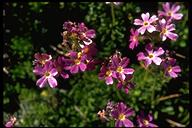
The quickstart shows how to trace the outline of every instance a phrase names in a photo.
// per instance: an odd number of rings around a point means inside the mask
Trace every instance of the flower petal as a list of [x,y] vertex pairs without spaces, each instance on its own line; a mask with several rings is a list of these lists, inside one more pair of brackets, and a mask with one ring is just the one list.
[[154,26],[150,25],[147,27],[148,32],[151,33],[154,31],[156,31],[156,28]]
[[51,88],[55,88],[57,85],[57,80],[53,77],[49,77],[48,80],[48,82]]
[[79,65],[79,66],[81,70],[81,71],[85,71],[86,67],[87,68],[86,64],[82,63]]
[[54,67],[53,70],[52,68],[50,72],[52,76],[56,76],[58,73],[56,69]]
[[168,35],[166,36],[172,40],[176,40],[178,37],[178,35],[174,33],[170,32],[169,32],[165,35]]
[[123,126],[123,122],[119,120],[118,119],[115,123],[115,127],[122,127]]
[[125,119],[123,122],[124,126],[127,127],[133,127],[134,126],[132,121],[128,120],[130,119]]
[[141,60],[145,60],[146,58],[146,57],[143,52],[141,52],[137,54],[137,57],[139,61]]
[[113,80],[112,77],[107,77],[105,78],[106,82],[107,85],[112,84],[113,84]]
[[135,19],[134,21],[134,25],[143,25],[143,21],[139,19]]
[[41,88],[45,86],[47,82],[47,78],[45,76],[41,77],[41,78],[37,80],[36,84]]
[[159,48],[157,51],[154,51],[154,55],[156,56],[160,56],[160,55],[164,54],[165,51],[160,47]]
[[147,28],[143,26],[139,28],[138,30],[139,34],[140,32],[142,36],[145,32]]
[[175,66],[171,68],[173,69],[172,70],[175,72],[181,72],[181,70],[180,66]]
[[148,21],[150,16],[151,15],[147,12],[146,14],[142,13],[141,16],[143,20],[144,21]]
[[79,66],[75,65],[71,66],[70,72],[73,74],[77,73],[79,70]]
[[133,74],[134,70],[135,69],[129,68],[125,68],[123,72],[125,74]]
[[162,59],[158,57],[154,57],[153,60],[153,61],[156,65],[160,65],[162,61]]

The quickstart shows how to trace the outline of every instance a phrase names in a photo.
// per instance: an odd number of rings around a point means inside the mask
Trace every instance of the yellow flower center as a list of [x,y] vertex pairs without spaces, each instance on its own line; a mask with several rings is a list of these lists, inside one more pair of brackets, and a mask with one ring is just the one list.
[[149,54],[149,58],[153,58],[153,54]]
[[137,36],[133,36],[133,41],[137,41]]
[[109,69],[106,73],[106,76],[111,76],[112,74],[112,73]]
[[125,120],[125,115],[121,113],[118,118],[118,119],[122,121]]
[[80,60],[79,59],[75,59],[74,62],[77,66],[78,65],[80,64]]
[[121,66],[117,66],[119,67],[115,70],[120,73],[124,70],[123,69]]
[[165,28],[164,29],[163,27],[162,32],[164,35],[167,31],[167,29]]
[[171,72],[172,71],[172,67],[170,65],[167,69],[168,72]]
[[81,52],[78,52],[77,57],[80,58],[81,58],[82,54]]
[[45,75],[46,77],[50,76],[50,72],[47,71],[46,73],[45,71]]
[[149,23],[145,21],[143,24],[145,26],[149,25],[147,24]]
[[168,16],[172,16],[172,12],[170,10],[167,14]]
[[149,122],[148,120],[143,120],[144,125],[146,126],[150,123]]

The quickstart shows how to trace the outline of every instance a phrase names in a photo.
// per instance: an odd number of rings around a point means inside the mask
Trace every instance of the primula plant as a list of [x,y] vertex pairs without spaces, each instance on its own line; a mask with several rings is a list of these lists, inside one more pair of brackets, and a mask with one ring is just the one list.
[[[177,30],[177,23],[182,20],[185,16],[180,9],[182,7],[177,3],[166,2],[161,4],[161,9],[151,12],[140,9],[135,16],[133,10],[129,12],[125,11],[130,9],[132,4],[121,2],[103,2],[96,7],[93,2],[89,7],[82,6],[86,3],[78,5],[82,10],[88,8],[87,15],[84,21],[65,19],[62,27],[63,31],[60,32],[61,42],[50,46],[56,52],[47,52],[47,50],[42,50],[34,53],[32,62],[33,68],[33,73],[36,78],[36,84],[35,89],[40,89],[41,95],[44,99],[46,106],[53,106],[52,109],[46,109],[42,115],[47,115],[50,122],[57,120],[60,127],[62,124],[74,126],[65,122],[77,119],[71,117],[80,114],[79,120],[83,120],[81,126],[90,126],[89,121],[94,117],[97,124],[104,124],[111,127],[161,127],[161,123],[158,122],[158,110],[153,109],[161,102],[166,99],[159,96],[164,93],[165,86],[169,81],[173,82],[181,77],[184,69],[180,65],[177,57],[183,55],[174,54],[173,48],[169,48],[169,42],[176,44],[180,37],[180,35]],[[100,17],[106,17],[106,24],[104,24],[102,20],[98,21],[93,12],[98,9],[104,11],[104,8],[111,8],[111,21],[110,15],[106,14],[97,15]],[[13,127],[19,121],[22,125],[23,121],[22,117],[12,116],[4,123],[4,127]],[[123,13],[128,13],[128,19],[126,24],[121,18],[122,14],[117,15],[116,10],[121,10],[121,5]],[[168,120],[169,123],[177,124],[173,126],[184,126],[183,125],[173,121]],[[122,46],[124,37],[126,36],[127,46]],[[69,103],[72,107],[65,107],[66,111],[60,108]],[[46,126],[50,124],[42,124],[37,121],[35,123]],[[101,26],[94,26],[97,22],[101,23]],[[70,119],[60,117],[64,114]],[[53,116],[57,110],[59,116]],[[175,95],[168,98],[178,97],[181,95]],[[107,24],[109,28],[105,30],[101,27],[107,27]],[[39,96],[32,96],[34,100]],[[82,101],[82,99],[89,99],[89,101]],[[60,4],[61,8],[64,6],[61,2]],[[125,28],[120,32],[118,29]],[[81,103],[85,106],[80,108]],[[85,86],[89,84],[89,89]],[[92,97],[97,97],[98,101]],[[69,5],[73,8],[74,4]],[[18,90],[22,93],[27,92]],[[24,109],[23,105],[19,106]],[[109,50],[111,52],[104,53]],[[51,101],[47,101],[48,97]],[[73,84],[73,87],[68,86]],[[115,36],[114,33],[119,34]],[[114,45],[109,43],[111,41]],[[41,118],[43,121],[45,118]],[[38,114],[36,118],[38,119]]]

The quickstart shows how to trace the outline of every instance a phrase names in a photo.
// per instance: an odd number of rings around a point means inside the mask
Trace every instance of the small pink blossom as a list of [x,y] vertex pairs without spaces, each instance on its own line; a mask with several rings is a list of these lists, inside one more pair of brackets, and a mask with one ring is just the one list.
[[162,4],[164,11],[158,11],[158,15],[160,16],[164,16],[171,19],[172,21],[172,19],[175,20],[180,20],[183,16],[183,14],[181,13],[176,13],[179,11],[180,7],[179,5],[173,4],[171,7],[170,4],[171,3],[167,2],[163,4]]
[[162,60],[159,56],[165,53],[164,52],[164,51],[160,46],[157,51],[154,51],[152,48],[152,44],[147,44],[145,48],[145,49],[147,53],[146,54],[142,52],[138,53],[137,56],[139,61],[144,61],[146,67],[148,67],[153,61],[156,65],[160,65],[162,61]]
[[130,40],[129,48],[133,50],[134,48],[138,46],[138,39],[139,33],[136,29],[135,32],[133,28],[129,31],[131,32],[130,38],[129,42]]
[[57,80],[53,77],[56,76],[58,74],[57,69],[53,67],[53,63],[51,61],[47,62],[44,66],[45,67],[40,67],[36,66],[33,71],[36,75],[40,75],[41,77],[41,78],[37,80],[36,84],[41,88],[45,86],[47,83],[48,82],[51,88],[55,88],[57,85]]
[[175,29],[175,25],[173,24],[169,24],[168,21],[167,23],[165,19],[163,19],[159,21],[160,27],[160,36],[162,39],[162,41],[164,41],[168,38],[167,37],[170,39],[175,41],[178,37],[179,36],[171,31],[174,31]]
[[6,122],[5,127],[8,128],[12,128],[14,125],[17,119],[15,118],[17,117],[11,116],[9,120]]
[[141,15],[142,19],[143,20],[137,19],[134,20],[134,25],[138,25],[141,26],[138,30],[138,32],[142,34],[143,35],[144,34],[146,30],[150,33],[153,33],[151,32],[156,31],[156,28],[151,24],[153,23],[157,20],[159,19],[155,16],[157,15],[153,15],[150,19],[150,14],[147,12],[146,14],[142,13]]

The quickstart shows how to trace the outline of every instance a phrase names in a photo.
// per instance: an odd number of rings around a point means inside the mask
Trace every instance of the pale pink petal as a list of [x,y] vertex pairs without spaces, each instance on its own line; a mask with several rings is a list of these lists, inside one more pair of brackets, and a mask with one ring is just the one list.
[[174,7],[176,6],[172,6],[172,11],[173,13],[177,12],[180,8],[179,4],[178,6]]
[[163,34],[162,38],[161,36],[162,40],[163,41],[164,41],[168,38]]
[[48,80],[48,82],[51,88],[55,88],[57,85],[57,80],[53,77],[49,77]]
[[135,69],[129,68],[125,68],[123,72],[125,74],[133,74],[134,70]]
[[170,32],[169,32],[166,34],[169,39],[170,37],[170,39],[175,41],[178,37],[178,35],[174,33]]
[[143,21],[139,19],[135,19],[134,21],[134,25],[143,25]]
[[78,72],[79,70],[79,66],[75,65],[71,66],[70,72],[74,74]]
[[146,14],[142,13],[141,16],[143,20],[144,21],[148,21],[150,16],[151,15],[147,12]]
[[156,17],[158,16],[154,15],[150,18],[149,22],[151,23],[159,19]]
[[146,57],[143,52],[141,52],[137,54],[138,59],[139,61],[142,60],[146,59]]
[[105,78],[106,82],[107,85],[112,84],[113,84],[113,80],[112,77],[107,77]]
[[150,59],[145,59],[144,63],[147,68],[152,62],[152,60]]
[[160,55],[164,54],[165,51],[160,47],[157,51],[154,51],[154,55],[156,56],[160,56]]
[[153,60],[153,61],[156,65],[160,65],[162,61],[162,59],[158,57],[154,57]]
[[166,12],[170,10],[170,3],[169,2],[165,2],[167,3],[163,4],[163,8]]
[[143,26],[139,28],[138,30],[139,34],[140,32],[142,36],[145,32],[147,28]]
[[175,72],[171,71],[172,72],[168,72],[171,77],[176,78],[178,76]]
[[85,45],[90,45],[92,42],[92,40],[88,38],[85,38],[83,41]]
[[150,25],[147,27],[148,32],[151,33],[154,31],[156,31],[156,28],[154,26]]
[[183,15],[184,14],[179,13],[178,14],[174,14],[172,17],[177,20],[178,20],[182,19]]

